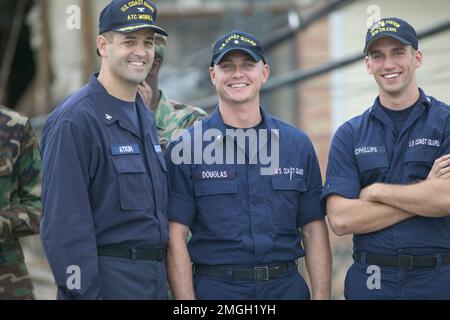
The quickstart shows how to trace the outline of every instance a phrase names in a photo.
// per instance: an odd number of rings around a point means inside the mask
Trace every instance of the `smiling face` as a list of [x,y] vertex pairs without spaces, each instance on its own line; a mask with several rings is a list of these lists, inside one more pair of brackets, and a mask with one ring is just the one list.
[[257,103],[259,106],[259,92],[263,83],[267,81],[269,74],[269,66],[261,61],[255,62],[249,55],[242,51],[234,50],[225,55],[220,62],[209,69],[212,83],[215,86],[221,102],[230,105],[242,105],[248,103]]
[[423,59],[421,51],[413,49],[410,45],[405,45],[392,38],[386,37],[378,40],[371,46],[365,59],[367,71],[373,76],[379,87],[380,97],[387,97],[396,98],[405,96],[417,91],[417,86],[415,70],[421,66]]
[[[154,55],[154,31],[149,29],[144,29],[130,33],[125,33],[111,32],[104,36],[99,36],[99,51],[105,60],[105,65],[110,76],[120,82],[125,82],[132,85],[137,85],[145,79],[149,72],[153,63]],[[104,41],[100,38],[103,37]]]

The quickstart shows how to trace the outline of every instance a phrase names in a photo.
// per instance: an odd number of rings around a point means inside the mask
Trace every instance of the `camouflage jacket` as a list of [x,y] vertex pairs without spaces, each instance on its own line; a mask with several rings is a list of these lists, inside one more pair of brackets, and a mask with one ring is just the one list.
[[18,239],[19,237],[38,233],[41,211],[40,188],[41,190],[40,171],[41,164],[38,143],[30,125],[28,119],[0,105],[0,300],[13,299],[34,299],[33,285],[29,276],[24,260],[23,252]]
[[32,129],[28,119],[6,108],[0,106],[0,251],[3,246],[17,243],[17,238],[24,236],[38,233],[41,212],[40,189],[40,168],[41,164],[38,144],[37,139]]
[[161,97],[155,111],[155,117],[156,125],[161,145],[164,151],[168,143],[176,138],[180,130],[181,129],[185,129],[189,127],[206,116],[207,114],[203,109],[196,107],[189,106],[173,100],[169,100],[167,96],[161,91]]

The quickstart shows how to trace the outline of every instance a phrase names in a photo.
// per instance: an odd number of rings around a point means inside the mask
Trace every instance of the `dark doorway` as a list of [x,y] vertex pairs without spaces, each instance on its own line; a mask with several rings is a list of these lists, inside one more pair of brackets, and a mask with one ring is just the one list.
[[[26,17],[33,4],[33,0],[0,0],[1,5],[0,14],[0,57],[1,69],[8,71],[5,78],[4,88],[0,88],[5,90],[1,104],[14,109],[35,76],[35,58],[30,45],[30,29],[26,22]],[[13,30],[13,21],[21,20],[20,28]],[[5,57],[9,54],[12,54],[12,61],[5,61]],[[21,4],[21,1],[25,2]]]

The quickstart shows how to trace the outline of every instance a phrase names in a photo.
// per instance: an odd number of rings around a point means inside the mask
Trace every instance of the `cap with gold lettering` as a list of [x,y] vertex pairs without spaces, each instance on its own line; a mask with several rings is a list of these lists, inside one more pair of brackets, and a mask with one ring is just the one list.
[[156,25],[155,22],[157,14],[157,7],[152,3],[145,0],[113,0],[101,11],[99,21],[99,34],[109,31],[114,31],[122,33],[127,33],[137,31],[146,28],[152,29],[157,33],[167,36],[167,32],[162,28]]
[[406,45],[410,45],[417,50],[418,48],[418,41],[416,32],[414,28],[409,24],[405,21],[401,19],[392,17],[393,18],[385,18],[378,21],[373,24],[367,31],[364,52],[366,55],[369,49],[374,43],[377,40],[384,37],[388,37],[393,38],[397,40]]
[[251,56],[257,63],[261,59],[265,64],[264,52],[261,43],[259,39],[253,35],[242,31],[237,30],[233,30],[220,37],[213,46],[212,51],[212,55],[211,66],[220,63],[220,62],[226,54],[234,50],[239,50],[244,52]]

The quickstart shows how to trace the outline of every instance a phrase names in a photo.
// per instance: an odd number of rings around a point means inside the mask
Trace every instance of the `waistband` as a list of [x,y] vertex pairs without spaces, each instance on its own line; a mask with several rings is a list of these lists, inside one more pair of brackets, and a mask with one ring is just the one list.
[[296,264],[293,260],[288,262],[283,262],[276,264],[257,266],[239,266],[217,265],[211,265],[193,264],[193,273],[195,274],[208,276],[232,280],[268,281],[268,280],[276,278],[289,274],[290,270],[296,270]]
[[432,268],[439,264],[446,265],[450,265],[450,253],[437,253],[433,255],[380,255],[363,252],[353,252],[353,261],[373,265],[410,269],[415,268],[425,268],[430,267]]
[[127,258],[133,260],[152,260],[161,261],[165,260],[166,256],[166,247],[152,248],[144,248],[123,246],[110,245],[106,246],[98,246],[97,251],[98,256],[105,256]]

